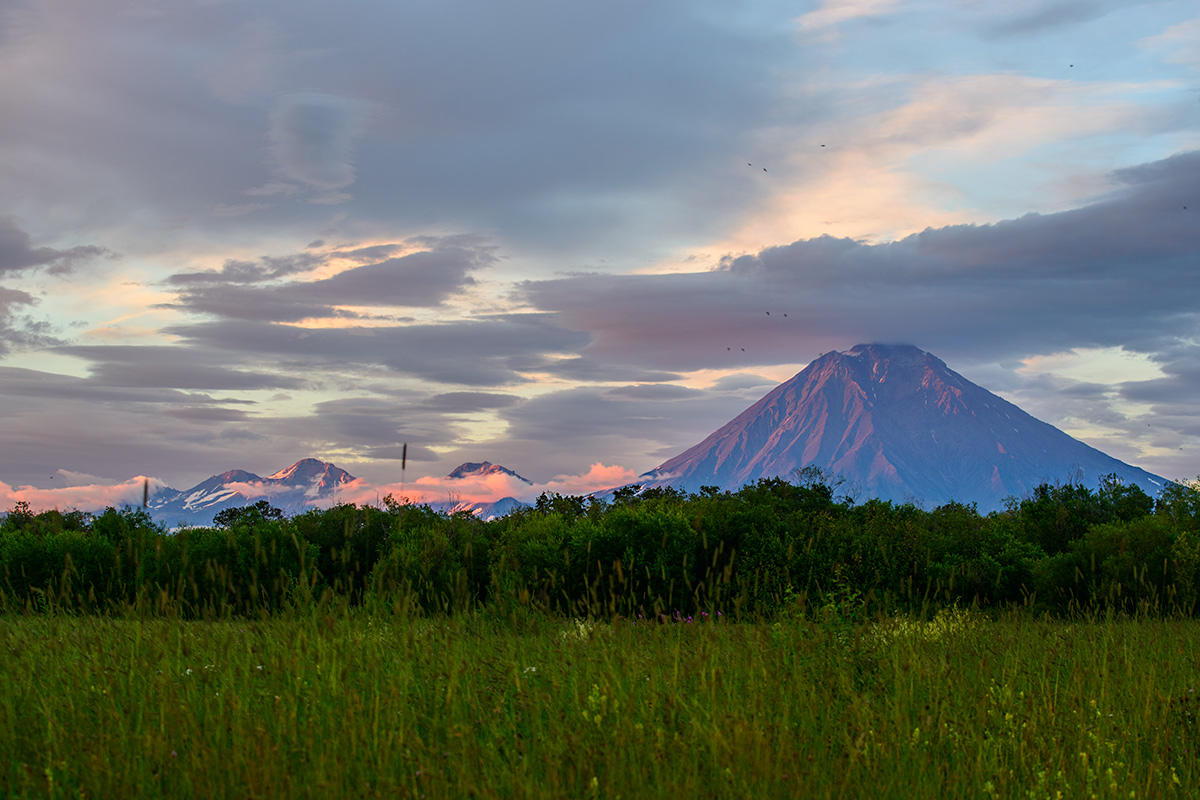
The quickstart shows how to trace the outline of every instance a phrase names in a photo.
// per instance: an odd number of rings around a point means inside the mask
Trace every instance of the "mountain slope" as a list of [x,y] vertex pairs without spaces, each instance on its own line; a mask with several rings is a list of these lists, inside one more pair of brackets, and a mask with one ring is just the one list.
[[485,478],[494,475],[505,475],[515,478],[528,485],[533,485],[532,481],[521,476],[515,472],[502,466],[493,464],[487,461],[482,462],[467,462],[460,465],[449,473],[445,478],[452,479]]
[[642,476],[645,486],[671,485],[693,492],[704,484],[732,489],[764,477],[790,477],[796,469],[814,465],[844,478],[865,497],[941,504],[951,500],[977,504],[982,512],[999,508],[1007,495],[1020,496],[1041,483],[1080,480],[1093,487],[1103,475],[1114,474],[1154,495],[1166,481],[1111,457],[1075,439],[953,372],[940,359],[915,347],[872,344],[822,356],[703,441]]
[[249,505],[264,499],[290,516],[309,510],[315,501],[330,497],[338,487],[353,480],[353,476],[332,464],[307,457],[265,478],[243,470],[233,470],[211,477],[184,492],[168,489],[159,491],[147,506],[155,520],[168,524],[211,525],[215,514],[227,508]]

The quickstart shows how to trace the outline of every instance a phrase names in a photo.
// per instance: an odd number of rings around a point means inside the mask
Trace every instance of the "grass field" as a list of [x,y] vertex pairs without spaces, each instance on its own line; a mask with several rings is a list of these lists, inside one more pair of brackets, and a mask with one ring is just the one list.
[[947,611],[928,621],[823,617],[757,624],[689,620],[607,623],[479,615],[420,620],[379,608],[244,621],[207,622],[56,615],[0,616],[0,795],[7,797],[560,797],[565,798],[822,797],[1119,798],[1186,797],[1200,785],[1196,759],[1200,738],[1200,623],[1183,620],[1082,619],[1071,622]]

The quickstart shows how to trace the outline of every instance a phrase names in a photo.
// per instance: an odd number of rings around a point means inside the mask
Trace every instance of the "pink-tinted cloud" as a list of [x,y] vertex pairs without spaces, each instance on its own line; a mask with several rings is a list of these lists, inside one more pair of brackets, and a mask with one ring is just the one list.
[[422,477],[407,483],[375,484],[359,479],[341,486],[335,502],[361,504],[373,504],[387,495],[416,504],[477,503],[489,503],[508,498],[531,502],[543,493],[567,495],[586,495],[636,482],[637,473],[625,467],[615,465],[607,466],[597,461],[582,475],[560,475],[543,484],[530,484],[510,475],[499,473],[461,479]]
[[26,502],[36,512],[52,509],[97,512],[109,507],[141,506],[144,487],[148,480],[151,497],[166,486],[160,479],[137,476],[120,483],[112,484],[95,483],[51,489],[41,489],[28,485],[13,487],[0,482],[0,508],[11,509],[18,502]]

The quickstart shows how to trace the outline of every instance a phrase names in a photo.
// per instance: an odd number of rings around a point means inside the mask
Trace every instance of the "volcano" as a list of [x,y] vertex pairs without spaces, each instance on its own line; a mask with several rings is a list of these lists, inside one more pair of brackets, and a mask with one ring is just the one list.
[[953,501],[975,505],[982,513],[1003,507],[1006,497],[1023,497],[1039,484],[1076,482],[1095,488],[1103,476],[1112,475],[1155,496],[1168,481],[1100,452],[962,377],[937,357],[914,346],[868,344],[843,352],[828,352],[698,444],[641,476],[643,487],[672,486],[692,493],[704,485],[733,490],[762,478],[793,478],[799,469],[814,466],[843,480],[853,497],[938,505]]

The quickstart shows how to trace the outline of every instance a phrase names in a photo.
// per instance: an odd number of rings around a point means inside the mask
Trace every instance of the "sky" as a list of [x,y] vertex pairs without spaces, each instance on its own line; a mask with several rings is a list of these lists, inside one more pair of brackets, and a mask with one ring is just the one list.
[[142,477],[182,490],[230,468],[268,475],[305,456],[330,461],[358,477],[355,497],[480,498],[514,489],[440,480],[462,461],[502,463],[544,490],[579,493],[626,482],[698,442],[822,353],[869,342],[916,344],[975,382],[1111,455],[1173,480],[1200,476],[1200,10],[1193,1],[767,0],[314,2],[307,0],[0,0],[0,504],[91,508],[140,500]]

